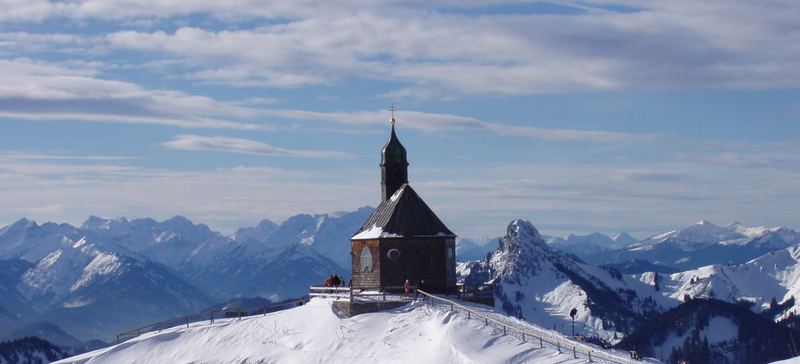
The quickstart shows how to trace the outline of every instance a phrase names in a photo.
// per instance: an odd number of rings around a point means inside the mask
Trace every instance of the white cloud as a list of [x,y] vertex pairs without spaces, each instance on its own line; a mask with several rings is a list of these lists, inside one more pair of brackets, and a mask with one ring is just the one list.
[[261,142],[247,139],[219,136],[211,136],[189,135],[177,135],[174,139],[161,144],[171,149],[182,150],[212,151],[240,153],[290,157],[315,158],[345,158],[352,157],[351,153],[332,151],[294,150],[277,147]]
[[[389,95],[399,97],[457,97],[467,95],[517,95],[594,90],[701,88],[755,88],[792,87],[800,84],[800,50],[784,45],[800,43],[797,20],[800,7],[789,3],[758,3],[736,1],[713,5],[691,1],[655,2],[597,2],[596,10],[617,3],[638,10],[629,12],[589,11],[575,15],[535,14],[511,15],[471,15],[448,12],[452,4],[433,4],[423,8],[403,2],[380,6],[317,3],[323,10],[309,12],[312,2],[277,9],[291,13],[290,20],[251,29],[209,30],[196,27],[182,27],[171,33],[126,31],[109,34],[107,39],[112,47],[168,54],[201,68],[186,75],[192,79],[243,86],[295,87],[304,85],[337,84],[353,78],[392,81],[407,85]],[[252,16],[273,18],[253,8]],[[197,11],[210,10],[199,5]]]
[[0,118],[35,120],[80,120],[87,121],[159,124],[190,128],[211,128],[249,130],[266,129],[267,125],[236,121],[254,119],[258,114],[253,110],[202,96],[190,95],[179,91],[167,90],[151,90],[132,83],[97,78],[97,69],[82,67],[70,67],[25,59],[0,59]]
[[[607,143],[619,143],[634,142],[650,140],[658,136],[650,134],[642,134],[586,130],[545,128],[484,121],[469,117],[449,114],[431,113],[416,111],[404,111],[397,116],[399,125],[430,133],[452,130],[487,132],[502,136],[515,136],[550,141],[573,141]],[[367,126],[385,122],[386,111],[326,112],[320,112],[301,110],[266,110],[265,114],[293,119],[325,121],[346,125]]]

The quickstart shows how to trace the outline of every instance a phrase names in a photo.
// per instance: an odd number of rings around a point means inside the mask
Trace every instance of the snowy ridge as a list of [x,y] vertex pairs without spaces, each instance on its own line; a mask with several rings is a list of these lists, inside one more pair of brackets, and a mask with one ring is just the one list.
[[[539,348],[538,343],[525,343],[510,335],[503,335],[502,330],[485,325],[481,320],[470,320],[464,315],[442,308],[431,307],[417,302],[394,310],[360,315],[352,318],[339,317],[328,300],[314,299],[304,306],[261,316],[253,316],[240,320],[218,320],[215,324],[199,323],[189,328],[178,327],[158,332],[148,333],[118,345],[80,355],[57,362],[64,363],[171,362],[177,360],[184,362],[238,363],[245,362],[318,363],[495,363],[521,362],[552,363],[584,363],[586,359],[572,359],[572,352],[559,354],[552,348]],[[521,321],[520,325],[531,326]]]
[[631,277],[622,275],[617,272],[578,263],[557,251],[552,250],[529,221],[515,220],[508,225],[507,235],[500,240],[500,247],[488,260],[461,266],[461,273],[468,273],[465,283],[495,282],[495,307],[509,314],[546,327],[555,327],[561,332],[567,332],[571,319],[568,313],[575,307],[578,311],[575,321],[577,334],[594,336],[610,341],[635,327],[636,323],[652,312],[677,304],[668,298],[654,296],[655,290],[652,286]]
[[548,245],[563,252],[574,254],[580,257],[589,254],[598,253],[615,249],[622,249],[636,242],[636,239],[625,233],[619,233],[611,236],[604,234],[595,232],[587,235],[582,235],[568,234],[565,238],[557,237],[553,237],[546,239]]
[[585,254],[576,253],[582,260],[595,265],[620,264],[631,261],[642,260],[679,270],[689,270],[713,264],[741,264],[770,252],[786,248],[800,243],[800,232],[784,227],[749,227],[737,222],[722,226],[716,225],[706,220],[702,220],[686,228],[658,234],[622,249],[596,252]]
[[636,250],[644,250],[651,249],[656,245],[669,242],[675,243],[688,252],[704,245],[712,244],[733,245],[743,245],[754,242],[761,243],[769,243],[769,238],[773,235],[790,244],[800,242],[800,233],[784,227],[774,227],[770,228],[762,226],[756,227],[747,227],[738,222],[734,222],[725,226],[718,226],[706,220],[701,220],[694,224],[681,230],[676,230],[656,235],[632,245],[629,248]]
[[[739,265],[712,265],[669,275],[659,275],[661,290],[661,294],[672,299],[682,301],[687,297],[694,298],[714,298],[734,303],[743,299],[754,303],[753,310],[759,312],[767,308],[773,296],[779,303],[793,298],[800,298],[800,244],[788,248],[773,252]],[[791,313],[800,314],[800,304],[796,303],[775,319],[783,318]],[[643,282],[652,282],[654,276],[652,272],[636,276]]]

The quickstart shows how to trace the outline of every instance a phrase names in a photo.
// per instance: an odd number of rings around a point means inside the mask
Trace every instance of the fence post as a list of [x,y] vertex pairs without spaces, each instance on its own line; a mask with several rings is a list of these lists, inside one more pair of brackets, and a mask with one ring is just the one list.
[[576,347],[574,345],[573,347],[573,358],[576,359],[577,359]]
[[539,337],[540,347],[541,348],[543,348],[543,341],[541,337]]
[[488,326],[488,318],[486,318],[485,321],[485,325]]
[[527,341],[525,339],[525,334],[526,333],[522,332],[522,340],[523,342]]
[[137,336],[140,336],[141,335],[140,330],[141,329],[137,329]]
[[589,350],[587,354],[588,354],[588,362],[592,362],[591,354],[591,350]]
[[468,320],[469,318],[470,320],[471,316],[470,311],[467,311]]
[[385,289],[382,289],[382,298],[384,302],[386,299],[386,293]]
[[561,353],[561,351],[560,342],[557,342],[557,351],[560,355]]
[[508,334],[507,333],[506,327],[507,326],[503,325],[503,334],[504,336]]

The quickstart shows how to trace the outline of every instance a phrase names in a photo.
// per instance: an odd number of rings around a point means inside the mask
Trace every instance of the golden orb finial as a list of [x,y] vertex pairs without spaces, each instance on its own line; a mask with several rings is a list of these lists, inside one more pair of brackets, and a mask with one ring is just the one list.
[[389,110],[391,113],[391,118],[389,122],[393,126],[395,125],[396,121],[394,117],[394,113],[397,109],[394,104],[395,103],[392,103],[389,108]]

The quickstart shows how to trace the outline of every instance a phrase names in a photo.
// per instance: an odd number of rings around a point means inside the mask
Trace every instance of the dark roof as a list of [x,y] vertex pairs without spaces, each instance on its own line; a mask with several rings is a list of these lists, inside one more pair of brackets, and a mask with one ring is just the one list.
[[391,130],[390,138],[382,149],[381,158],[381,166],[408,166],[409,164],[407,160],[407,153],[405,147],[400,142],[396,135],[394,125],[392,125]]
[[380,203],[369,218],[352,238],[357,239],[372,239],[382,237],[406,237],[455,236],[436,215],[412,188],[406,183],[389,198]]

